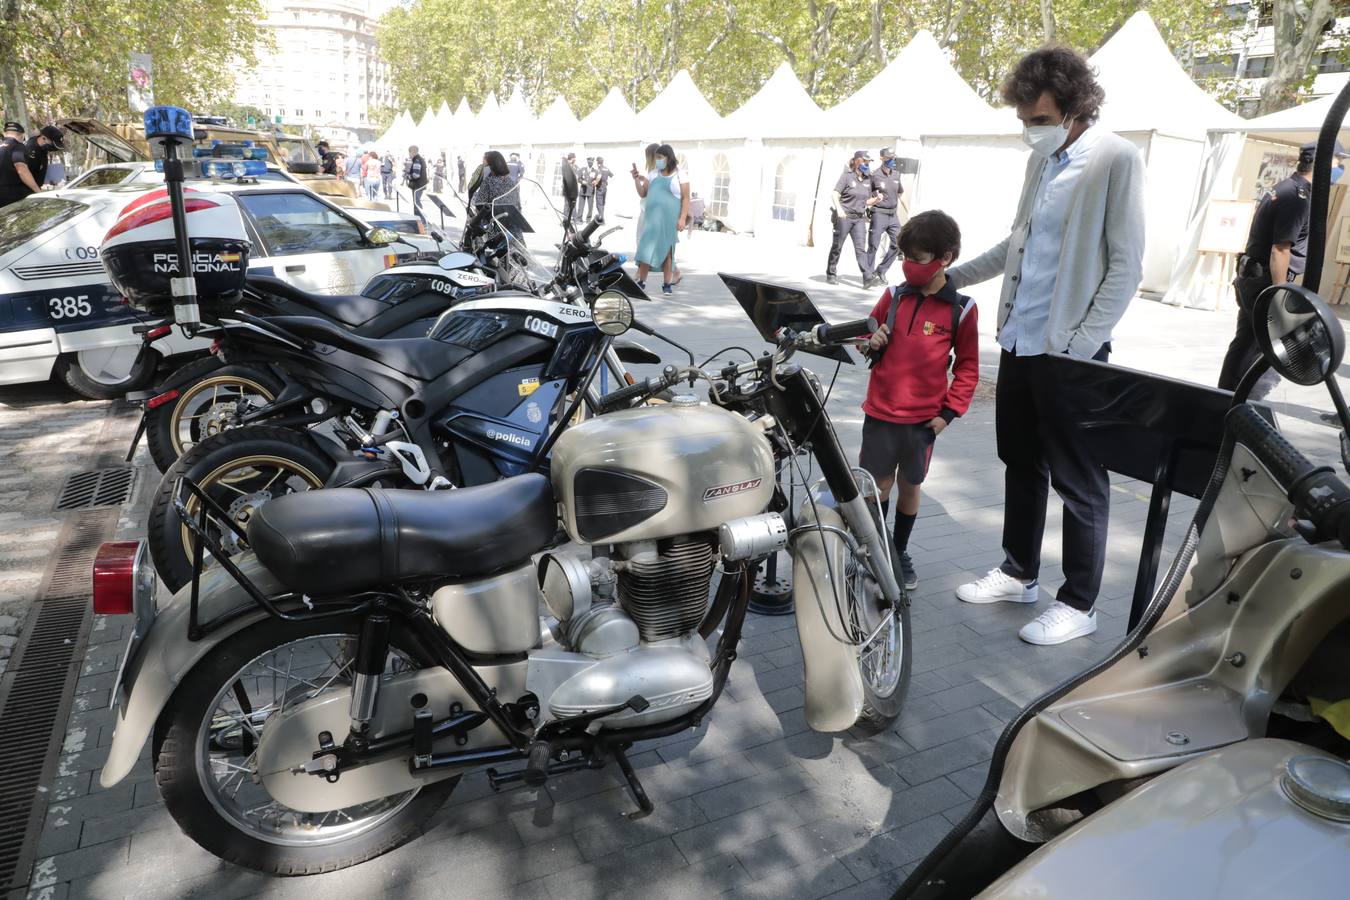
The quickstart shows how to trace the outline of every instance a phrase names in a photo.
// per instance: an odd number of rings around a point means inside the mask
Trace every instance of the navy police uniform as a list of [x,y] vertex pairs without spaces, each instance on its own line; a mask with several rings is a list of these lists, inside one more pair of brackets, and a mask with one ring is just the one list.
[[[1288,275],[1291,279],[1305,270],[1311,203],[1310,175],[1297,172],[1279,183],[1261,199],[1253,216],[1245,251],[1239,256],[1234,286],[1239,309],[1237,327],[1224,359],[1218,383],[1220,389],[1235,390],[1247,371],[1260,355],[1251,318],[1253,304],[1261,292],[1272,284],[1270,262],[1273,245],[1287,243],[1291,245]],[[1300,167],[1311,165],[1316,145],[1309,143],[1300,148]],[[1260,399],[1273,385],[1273,379],[1265,379],[1262,384],[1263,390],[1253,391],[1253,399]],[[1338,155],[1344,154],[1338,143]]]
[[[7,138],[0,147],[0,206],[5,206],[29,196],[33,191],[20,177],[16,165],[24,163],[38,187],[44,184],[48,166],[48,155],[52,150],[61,151],[65,149],[62,131],[54,126],[49,125],[43,127],[37,135],[25,142]],[[40,138],[46,138],[47,144],[40,143]]]
[[[827,278],[832,282],[837,280],[837,267],[845,238],[851,238],[858,266],[865,282],[869,282],[872,276],[867,250],[867,219],[868,201],[872,195],[872,181],[870,175],[850,169],[843,172],[832,190],[840,195],[840,200],[845,216],[841,218],[832,207],[833,238],[827,262]],[[868,157],[864,151],[856,151],[853,159],[866,161]]]
[[[872,175],[872,187],[877,200],[872,209],[868,248],[868,268],[878,278],[884,281],[887,272],[898,256],[898,241],[901,228],[899,204],[903,189],[900,172],[895,163],[895,158],[889,149],[882,149],[883,164],[879,170]],[[883,233],[889,237],[889,245],[885,254],[878,264],[877,257]]]
[[604,214],[607,196],[608,183],[613,174],[606,166],[602,158],[597,158],[593,173],[595,181],[595,204],[596,216],[600,222],[604,222]]

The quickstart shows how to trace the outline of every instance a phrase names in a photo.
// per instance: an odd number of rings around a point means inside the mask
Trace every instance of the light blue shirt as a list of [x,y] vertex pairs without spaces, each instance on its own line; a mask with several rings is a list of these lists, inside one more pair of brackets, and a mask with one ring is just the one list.
[[1092,125],[1064,151],[1051,157],[1044,167],[1034,200],[1021,268],[1015,279],[1018,283],[1011,311],[998,339],[1003,348],[1020,356],[1041,355],[1046,344],[1051,301],[1054,294],[1064,238],[1064,224],[1067,218],[1075,184],[1085,168],[1090,150],[1100,135],[1099,129]]

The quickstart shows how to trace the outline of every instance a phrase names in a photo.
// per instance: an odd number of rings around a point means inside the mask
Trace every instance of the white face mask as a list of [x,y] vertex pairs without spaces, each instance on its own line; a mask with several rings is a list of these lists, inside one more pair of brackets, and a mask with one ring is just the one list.
[[1069,119],[1066,115],[1064,119],[1059,125],[1050,125],[1024,126],[1022,139],[1033,152],[1046,158],[1050,158],[1067,141],[1069,132]]

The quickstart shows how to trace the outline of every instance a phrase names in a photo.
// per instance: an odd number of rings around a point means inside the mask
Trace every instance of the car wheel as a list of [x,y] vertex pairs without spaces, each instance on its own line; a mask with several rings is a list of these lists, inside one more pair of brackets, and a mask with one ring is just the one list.
[[117,399],[132,391],[140,390],[151,382],[159,360],[158,352],[140,353],[140,345],[119,345],[114,347],[100,348],[63,354],[56,360],[55,373],[60,380],[76,393],[88,399]]

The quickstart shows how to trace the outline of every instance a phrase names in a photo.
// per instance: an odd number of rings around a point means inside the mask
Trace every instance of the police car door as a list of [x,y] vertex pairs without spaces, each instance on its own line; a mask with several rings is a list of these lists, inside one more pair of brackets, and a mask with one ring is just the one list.
[[264,253],[255,255],[250,271],[272,274],[304,290],[332,294],[358,294],[369,278],[385,267],[392,254],[386,248],[374,246],[365,238],[365,230],[358,222],[311,194],[303,191],[240,191],[235,197],[250,219],[264,246]]

